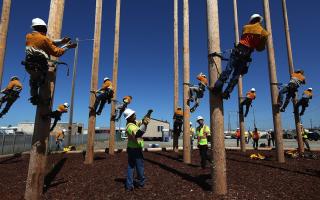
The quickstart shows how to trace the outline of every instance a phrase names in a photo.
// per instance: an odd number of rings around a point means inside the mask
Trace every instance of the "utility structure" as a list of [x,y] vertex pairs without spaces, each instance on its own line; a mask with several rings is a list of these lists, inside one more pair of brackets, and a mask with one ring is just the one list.
[[76,43],[77,45],[75,49],[74,59],[73,70],[72,82],[71,97],[70,103],[69,118],[69,122],[68,127],[69,135],[67,143],[69,145],[71,145],[72,126],[73,122],[73,116],[74,100],[75,86],[76,74],[76,70],[78,58],[78,56],[79,40],[80,39],[76,38]]
[[[100,46],[101,32],[102,10],[102,4],[103,0],[96,0],[95,19],[94,41],[93,48],[92,68],[91,83],[91,91],[95,91],[97,90],[98,80],[99,60],[100,54]],[[86,154],[85,159],[85,164],[93,164],[94,150],[95,128],[96,117],[95,113],[91,108],[89,112],[88,129],[88,137]],[[90,107],[93,108],[94,103],[96,99],[95,94],[91,93],[90,98]]]
[[2,83],[3,69],[5,53],[6,49],[7,35],[9,22],[11,5],[11,0],[3,0],[2,10],[0,26],[0,89],[2,85]]
[[[286,0],[282,0],[282,8],[283,12],[284,24],[286,40],[287,51],[289,67],[289,77],[294,71],[294,67],[293,60],[291,43],[289,27],[288,17],[287,13]],[[302,153],[304,152],[304,147],[301,130],[301,123],[299,113],[295,108],[297,103],[297,94],[296,92],[296,96],[293,100],[293,105],[295,124],[297,137],[298,147],[299,152]]]
[[[185,84],[184,84],[183,91],[183,157],[184,163],[191,164],[190,132],[190,108],[187,103],[187,101],[189,97],[189,85]],[[189,83],[190,79],[190,61],[189,40],[189,2],[188,0],[184,0],[183,3],[183,55],[184,77],[184,83],[185,83]]]
[[278,162],[283,163],[285,162],[283,144],[283,132],[282,128],[280,110],[277,102],[278,96],[277,77],[276,70],[275,57],[273,43],[272,29],[271,25],[270,12],[269,0],[263,0],[264,12],[265,19],[266,25],[266,30],[271,34],[268,36],[267,45],[268,60],[269,70],[270,83],[271,97],[272,109],[273,117],[274,129],[276,137],[276,144],[277,158]]
[[[225,157],[226,155],[224,141],[224,127],[223,106],[222,93],[214,93],[210,92],[210,98],[209,102],[210,106],[210,128],[213,133],[211,142],[212,146],[211,151],[212,149],[212,189],[215,194],[223,195],[227,193],[226,165],[226,161]],[[218,4],[218,0],[207,0],[207,20],[208,42],[208,54],[216,52],[220,52],[220,40],[219,25]],[[221,70],[221,61],[218,57],[213,57],[216,67],[215,67],[214,63],[209,60],[208,68],[210,80],[210,87],[213,87],[218,78],[218,75]]]
[[[116,9],[115,26],[114,45],[113,65],[113,77],[112,75],[113,81],[113,89],[114,93],[113,100],[116,100],[117,94],[117,86],[118,72],[118,68],[119,48],[119,43],[120,23],[120,16],[121,0],[117,0],[116,3]],[[112,101],[111,108],[110,130],[109,145],[109,154],[114,155],[115,143],[115,127],[116,129],[115,122],[115,117],[113,117],[115,114],[116,101]]]
[[[244,116],[242,111],[241,113],[239,109],[239,115],[238,114],[239,120],[239,126],[240,130],[241,140],[240,146],[241,152],[246,152],[245,133],[245,131]],[[234,21],[235,42],[237,45],[239,42],[239,35],[238,20],[237,1],[238,0],[233,0]],[[242,100],[243,94],[243,88],[242,75],[240,75],[238,82],[238,106],[240,110],[241,109],[240,106]]]
[[[24,198],[28,200],[40,199],[43,191],[45,172],[46,174],[47,155],[49,132],[51,119],[46,119],[42,118],[42,114],[51,112],[54,94],[54,90],[56,75],[56,71],[52,68],[50,68],[48,74],[48,80],[41,86],[40,91],[40,95],[41,99],[51,99],[50,104],[41,104],[37,106],[34,131],[32,139],[32,144],[30,152],[30,157],[28,173],[28,177],[27,177],[25,194]],[[49,16],[48,25],[48,30],[47,34],[49,38],[54,39],[60,38],[61,31],[62,27],[64,7],[65,0],[51,0]]]
[[[179,45],[178,38],[178,0],[174,0],[174,108],[173,112],[175,112],[179,104],[179,62],[178,43]],[[178,147],[178,137],[173,137],[173,145],[174,151],[178,152],[178,148],[174,148],[177,147]]]

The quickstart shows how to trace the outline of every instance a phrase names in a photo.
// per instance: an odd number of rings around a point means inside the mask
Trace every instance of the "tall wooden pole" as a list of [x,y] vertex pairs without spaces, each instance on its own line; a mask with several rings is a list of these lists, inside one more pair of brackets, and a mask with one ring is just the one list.
[[[226,166],[224,138],[224,123],[223,106],[223,102],[221,93],[214,93],[210,92],[210,102],[209,100],[210,108],[210,125],[212,133],[212,159],[213,163],[212,168],[212,189],[216,194],[223,195],[227,193]],[[207,0],[207,20],[208,42],[208,54],[215,52],[220,52],[220,40],[219,25],[218,4],[218,0]],[[218,58],[213,58],[218,67],[215,67],[213,63],[209,62],[208,68],[210,80],[210,87],[213,87],[218,77],[218,71],[221,72],[221,60]]]
[[[186,84],[184,84],[183,91],[184,110],[183,115],[183,157],[184,163],[191,163],[190,132],[190,108],[187,104],[187,101],[189,97],[189,86]],[[190,79],[190,62],[189,41],[189,4],[188,0],[184,0],[183,3],[183,54],[184,76],[184,83],[189,83]]]
[[[175,112],[179,104],[179,62],[178,43],[179,45],[178,36],[178,0],[174,0],[174,111],[172,112]],[[178,152],[178,140],[179,138],[174,135],[173,138],[173,148],[175,152]]]
[[74,100],[75,87],[77,64],[78,60],[78,56],[79,40],[80,39],[76,38],[76,42],[77,46],[75,49],[74,59],[73,70],[72,82],[71,97],[70,104],[69,119],[69,123],[68,127],[69,133],[68,141],[68,145],[71,145],[71,141],[73,120],[73,116]]
[[[286,0],[282,0],[283,15],[284,21],[285,33],[286,37],[287,51],[289,67],[289,77],[294,71],[294,67],[293,60],[291,43],[289,26],[288,17],[287,13]],[[297,94],[296,97],[293,102],[293,104],[295,123],[296,130],[298,145],[298,149],[300,153],[303,153],[304,151],[304,147],[301,130],[301,123],[300,119],[299,112],[295,109],[297,101]]]
[[[43,190],[45,171],[46,173],[47,153],[50,124],[51,119],[43,119],[42,116],[50,112],[52,107],[54,90],[55,78],[56,72],[50,67],[48,74],[48,80],[40,89],[40,99],[50,99],[51,97],[51,102],[47,104],[41,104],[37,106],[37,107],[34,131],[32,141],[32,146],[30,152],[30,157],[28,173],[26,184],[25,199],[40,199]],[[64,0],[51,0],[49,17],[48,24],[48,37],[52,39],[56,39],[60,37],[62,26],[64,7]]]
[[[103,0],[96,0],[95,21],[94,39],[93,50],[92,72],[91,79],[91,91],[97,91],[98,81],[99,59],[100,55],[100,44],[101,32],[102,10],[102,4]],[[85,164],[93,164],[94,150],[95,128],[96,116],[94,112],[90,111],[89,113],[88,130],[88,134],[87,149],[85,159]],[[91,93],[90,100],[90,107],[92,108],[96,99],[94,94]]]
[[[114,49],[113,68],[113,85],[114,95],[113,100],[116,100],[117,94],[117,87],[118,71],[118,67],[119,47],[119,42],[120,22],[120,16],[121,0],[117,0],[116,3],[116,9],[115,28],[114,45]],[[113,155],[114,154],[115,144],[115,121],[113,116],[115,115],[115,109],[116,105],[115,101],[112,101],[111,110],[110,130],[109,145],[109,154]]]
[[270,13],[269,0],[263,0],[264,8],[264,12],[266,24],[266,28],[267,30],[270,34],[267,41],[268,62],[269,68],[270,85],[271,95],[272,107],[273,117],[274,129],[276,137],[276,142],[277,158],[278,162],[282,163],[285,162],[283,144],[283,133],[281,121],[281,117],[279,109],[277,102],[278,94],[278,89],[276,84],[277,82],[276,66],[275,61],[275,57],[273,44],[272,29],[271,24]]
[[174,0],[174,113],[177,108],[179,104],[179,70],[178,45],[178,0]]
[[[239,111],[239,121],[241,140],[241,151],[244,152],[246,151],[245,134],[245,130],[244,117],[243,113],[240,112],[240,110]],[[238,20],[237,1],[238,0],[233,0],[234,21],[235,42],[237,45],[239,42],[239,37]],[[239,109],[240,109],[240,104],[242,100],[243,93],[243,89],[242,76],[240,76],[238,82],[238,101]]]
[[3,68],[4,60],[4,59],[6,48],[7,35],[9,22],[10,15],[11,1],[12,0],[3,0],[2,10],[0,26],[0,89],[2,85]]

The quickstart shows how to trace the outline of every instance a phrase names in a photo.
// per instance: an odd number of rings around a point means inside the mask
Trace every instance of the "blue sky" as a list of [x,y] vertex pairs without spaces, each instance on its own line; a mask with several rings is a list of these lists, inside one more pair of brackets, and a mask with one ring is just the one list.
[[[133,95],[133,101],[130,107],[136,111],[139,118],[150,108],[154,109],[153,117],[165,120],[172,121],[173,102],[173,0],[136,0],[134,1],[122,1],[120,23],[120,44],[119,59],[118,100],[127,95]],[[17,75],[23,80],[24,88],[21,95],[8,114],[0,120],[0,125],[16,124],[21,121],[34,121],[35,107],[28,102],[29,94],[28,77],[20,63],[24,56],[25,34],[31,31],[30,26],[32,18],[41,17],[47,22],[50,0],[29,0],[27,1],[12,1],[11,11],[2,87],[6,85],[12,75]],[[314,21],[320,17],[318,10],[320,2],[315,0],[311,0],[306,4],[302,4],[298,1],[288,1],[287,3],[295,68],[304,68],[308,84],[300,89],[300,94],[306,87],[313,87],[315,96],[302,119],[306,126],[310,125],[309,120],[313,119],[313,125],[320,125],[320,120],[318,116],[320,102],[318,92],[320,88],[318,84],[319,64],[316,58],[320,41],[315,36],[320,35],[320,27]],[[252,54],[253,61],[248,73],[244,78],[244,93],[252,87],[257,89],[257,98],[254,102],[257,126],[264,129],[273,128],[267,58],[266,52]],[[206,0],[189,0],[190,14],[190,71],[191,83],[196,83],[196,75],[200,72],[208,73],[207,50]],[[93,38],[95,0],[66,0],[62,36],[77,37],[81,39]],[[81,42],[79,48],[79,56],[75,98],[74,121],[84,123],[87,128],[92,55],[92,41]],[[99,76],[99,86],[104,76],[112,77],[113,49],[115,10],[115,0],[105,0],[103,4],[103,11]],[[285,38],[283,23],[281,2],[277,0],[270,0],[273,33],[277,71],[278,82],[287,82],[289,78]],[[219,0],[219,6],[221,49],[229,49],[233,47],[234,40],[232,0]],[[71,75],[67,77],[65,68],[58,69],[54,108],[60,103],[70,102],[71,84]],[[238,4],[239,24],[239,30],[247,22],[250,15],[254,13],[263,13],[262,0],[239,0]],[[183,79],[182,34],[182,0],[179,0],[179,36],[180,104],[182,104],[182,83]],[[198,115],[203,115],[209,124],[209,104],[208,93],[206,93],[197,111],[190,116],[193,122]],[[237,110],[237,89],[235,89],[230,100],[224,102],[225,118],[225,128],[228,121],[228,112]],[[286,112],[282,114],[282,123],[284,128],[294,128],[294,121],[291,104]],[[109,127],[110,106],[107,104],[102,115],[97,117],[97,126]],[[72,72],[74,51],[70,50],[61,59],[69,64]],[[251,111],[245,121],[247,127],[253,127],[253,115]],[[231,112],[232,129],[236,127],[237,116]],[[62,121],[68,121],[69,114],[64,114]]]

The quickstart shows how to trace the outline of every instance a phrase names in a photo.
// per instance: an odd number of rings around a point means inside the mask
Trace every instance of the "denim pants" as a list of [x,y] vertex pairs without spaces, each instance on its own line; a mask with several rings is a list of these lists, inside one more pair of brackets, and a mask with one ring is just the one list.
[[297,111],[299,111],[299,107],[301,106],[302,108],[300,114],[301,115],[303,115],[305,111],[306,107],[310,106],[309,105],[309,98],[305,98],[303,97],[297,102],[296,107]]
[[246,108],[245,115],[244,116],[246,117],[248,115],[249,109],[251,105],[252,101],[250,98],[245,98],[245,100],[244,100],[240,103],[240,107],[239,110],[242,114],[243,112],[243,107],[245,104]]
[[[106,103],[108,96],[107,92],[103,92],[103,93],[98,94],[95,101],[94,108],[96,112],[99,112],[101,113]],[[98,111],[97,111],[98,105],[99,107]]]
[[[229,78],[232,72],[232,76],[226,89],[225,88],[225,92],[231,93],[233,89],[238,82],[240,75],[246,74],[248,69],[248,58],[249,60],[251,54],[251,50],[249,48],[245,47],[242,45],[238,45],[234,50],[233,48],[231,55],[230,55],[228,63],[225,69],[221,74],[218,80],[215,85],[215,87],[220,88]],[[240,56],[238,52],[242,52]]]
[[127,148],[128,160],[128,166],[127,173],[126,186],[125,184],[126,189],[130,189],[134,187],[133,183],[134,179],[134,170],[136,167],[138,182],[138,186],[143,188],[145,180],[144,173],[144,163],[142,149],[140,148]]
[[[286,108],[289,103],[290,99],[294,99],[295,97],[295,95],[296,89],[291,86],[289,85],[290,84],[286,85],[279,91],[278,102],[284,110]],[[286,98],[284,103],[283,104],[283,99],[285,94],[286,94]]]

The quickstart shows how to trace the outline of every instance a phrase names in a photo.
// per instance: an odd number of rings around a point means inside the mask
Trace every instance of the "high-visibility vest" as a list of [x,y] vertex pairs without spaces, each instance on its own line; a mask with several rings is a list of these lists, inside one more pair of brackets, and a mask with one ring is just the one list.
[[260,135],[258,131],[256,133],[254,130],[253,134],[253,138],[254,140],[258,140],[260,137]]
[[304,130],[303,128],[301,131],[302,132],[302,136],[304,139],[308,139],[308,135]]
[[126,133],[128,137],[128,141],[127,146],[129,148],[142,148],[144,147],[144,143],[143,138],[135,138],[135,136],[139,128],[135,123],[128,123],[126,127]]
[[68,108],[62,104],[60,104],[57,109],[59,112],[63,113],[68,112]]
[[198,126],[200,127],[197,127],[196,131],[198,139],[198,144],[201,145],[207,145],[208,143],[207,137],[203,137],[205,136],[204,133],[204,132],[208,133],[209,136],[210,134],[210,128],[206,125],[201,126],[203,127]]
[[193,136],[194,132],[195,134],[195,129],[192,127],[190,127],[190,136]]
[[250,91],[246,93],[246,97],[252,100],[254,100],[256,97],[256,93],[251,91]]

